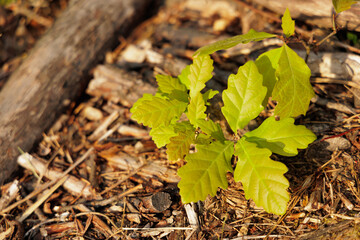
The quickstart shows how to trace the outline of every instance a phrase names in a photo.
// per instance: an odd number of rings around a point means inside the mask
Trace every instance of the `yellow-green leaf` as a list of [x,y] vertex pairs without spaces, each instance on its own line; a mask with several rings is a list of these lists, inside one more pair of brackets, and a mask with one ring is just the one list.
[[206,118],[206,113],[205,115],[206,108],[205,103],[203,97],[203,95],[199,92],[198,94],[191,98],[190,103],[188,106],[187,112],[186,115],[190,122],[190,123],[196,127],[198,127],[197,120]]
[[295,30],[295,21],[291,18],[289,9],[287,7],[282,18],[282,22],[281,26],[282,26],[283,32],[287,38],[294,34]]
[[186,156],[187,164],[178,170],[178,174],[181,178],[179,185],[181,198],[183,203],[196,202],[200,200],[204,200],[209,195],[214,196],[216,193],[219,187],[226,189],[228,185],[226,174],[228,172],[232,172],[231,160],[234,150],[234,143],[230,141],[225,141],[224,143],[220,142],[214,142],[208,145],[197,145],[197,152]]
[[194,57],[193,62],[190,66],[189,70],[190,72],[187,76],[188,80],[190,84],[189,88],[190,92],[189,94],[191,98],[195,97],[205,86],[205,83],[212,78],[213,65],[213,61],[210,57],[209,55],[204,55],[202,56]]
[[222,131],[221,127],[218,123],[214,123],[211,119],[208,120],[200,119],[198,120],[197,121],[198,127],[200,127],[201,131],[205,133],[215,139],[223,142],[226,140]]
[[265,108],[266,107],[269,99],[272,95],[273,89],[275,85],[277,80],[276,77],[276,70],[278,66],[278,63],[282,49],[281,48],[277,48],[268,51],[262,54],[256,59],[255,63],[259,71],[263,76],[263,86],[267,87],[267,92],[262,104]]
[[241,181],[247,199],[252,198],[257,206],[261,206],[268,212],[280,215],[285,213],[287,208],[287,204],[290,198],[287,188],[289,187],[289,181],[283,176],[287,171],[287,167],[282,163],[270,159],[271,151],[265,148],[258,148],[255,143],[248,142],[242,138],[235,144],[235,155],[238,156],[238,160],[234,174],[235,181]]
[[222,96],[224,104],[221,110],[228,123],[232,130],[236,133],[238,129],[244,128],[250,120],[254,119],[263,109],[262,103],[267,91],[263,84],[263,80],[262,76],[258,71],[254,61],[249,61],[238,69],[238,73],[236,75],[232,74],[229,76],[228,83],[228,89],[224,90]]
[[356,0],[332,0],[333,5],[336,12],[339,13],[346,10],[351,8],[352,5],[360,1]]
[[167,156],[169,161],[176,161],[184,158],[185,155],[188,154],[190,146],[195,140],[195,130],[191,125],[189,122],[180,122],[182,123],[177,123],[174,127],[174,129],[177,134],[177,136],[171,137],[169,142],[166,147],[167,147],[167,152],[166,150]]
[[150,127],[158,127],[162,125],[169,125],[172,120],[179,117],[185,110],[188,104],[177,100],[170,100],[164,99],[160,97],[154,96],[150,98],[148,95],[146,98],[147,99],[140,102],[133,111],[131,118],[136,121]]
[[244,135],[247,141],[256,143],[260,147],[269,149],[273,152],[285,156],[294,156],[298,154],[298,149],[305,149],[311,143],[317,139],[314,133],[313,133],[304,126],[300,125],[294,125],[294,118],[286,118],[276,121],[274,117],[269,117],[256,129]]
[[161,126],[154,128],[151,129],[150,133],[149,133],[153,140],[157,146],[159,148],[164,146],[170,142],[170,138],[178,135],[179,134],[175,133],[174,127],[173,125],[169,125],[165,126],[166,125],[161,125]]
[[271,38],[277,36],[275,35],[264,32],[258,32],[253,29],[250,29],[248,33],[242,35],[238,35],[230,38],[218,41],[212,44],[207,45],[197,50],[194,54],[194,56],[201,55],[208,55],[213,53],[219,50],[224,50],[235,46],[241,43],[244,44],[253,41],[259,41],[267,38]]
[[174,90],[185,91],[186,91],[186,86],[180,82],[178,78],[174,78],[168,75],[162,75],[158,74],[157,76],[156,74],[156,80],[158,84],[159,89],[162,93],[166,93],[171,94]]
[[274,87],[272,97],[277,101],[277,105],[275,109],[275,114],[280,116],[281,118],[292,117],[296,117],[302,114],[305,115],[310,103],[310,99],[314,96],[314,92],[310,83],[311,72],[304,60],[285,44],[281,48],[281,52],[276,73],[278,79]]

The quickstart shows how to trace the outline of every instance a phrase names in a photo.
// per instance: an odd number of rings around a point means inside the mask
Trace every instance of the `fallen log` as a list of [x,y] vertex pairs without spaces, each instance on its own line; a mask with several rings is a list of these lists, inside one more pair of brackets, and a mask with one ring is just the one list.
[[146,1],[138,0],[110,0],[106,1],[88,0],[74,0],[49,30],[39,41],[21,65],[12,75],[0,93],[0,186],[16,167],[16,158],[19,154],[18,147],[25,151],[30,150],[43,131],[50,127],[56,117],[65,107],[65,103],[79,95],[84,88],[88,80],[87,75],[91,67],[101,60],[106,50],[111,48],[119,34],[124,35],[149,14],[149,9],[156,10],[157,0]]

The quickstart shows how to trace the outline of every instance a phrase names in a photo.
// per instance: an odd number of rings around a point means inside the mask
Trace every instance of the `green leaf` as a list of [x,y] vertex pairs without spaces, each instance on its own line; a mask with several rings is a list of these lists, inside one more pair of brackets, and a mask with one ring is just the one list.
[[188,77],[190,74],[190,65],[187,65],[182,71],[180,75],[178,75],[178,79],[179,79],[181,83],[185,85],[187,89],[190,89],[190,81]]
[[177,90],[182,91],[186,91],[186,89],[185,85],[182,84],[178,78],[174,78],[168,75],[162,75],[158,74],[157,76],[156,74],[156,82],[157,80],[159,90],[163,93],[172,93],[172,91]]
[[152,100],[154,96],[151,94],[145,93],[145,94],[135,102],[130,110],[131,113],[134,113],[136,110],[138,106],[142,105],[142,102],[146,100]]
[[203,132],[217,140],[224,142],[226,140],[222,131],[221,127],[218,123],[214,123],[211,119],[207,120],[199,119],[197,122],[197,123],[201,130]]
[[192,98],[191,97],[190,103],[188,106],[187,112],[186,115],[190,122],[190,123],[196,127],[198,127],[197,120],[206,118],[206,113],[205,115],[206,108],[204,100],[202,95],[199,91],[199,93]]
[[143,100],[137,105],[133,111],[131,118],[136,121],[152,128],[158,127],[162,125],[169,125],[172,120],[179,117],[185,110],[187,106],[187,104],[183,102],[176,100],[167,100],[157,96],[153,96],[150,100]]
[[160,148],[164,146],[170,142],[170,138],[178,135],[179,134],[175,133],[174,126],[172,125],[164,126],[166,125],[161,125],[161,126],[154,128],[151,129],[150,133],[149,133],[158,148]]
[[206,102],[211,99],[215,96],[215,95],[219,93],[219,91],[210,89],[203,94],[203,98],[205,103],[205,105],[210,105],[210,103]]
[[337,13],[339,13],[346,10],[351,8],[352,5],[360,1],[356,0],[332,0],[333,5],[336,12]]
[[263,86],[267,87],[267,92],[262,104],[265,108],[267,105],[269,99],[272,95],[273,89],[276,83],[277,79],[275,74],[278,66],[278,63],[282,49],[281,48],[277,48],[268,51],[262,54],[256,59],[255,63],[259,71],[263,76]]
[[167,95],[165,96],[171,100],[174,100],[175,99],[179,101],[184,102],[188,104],[189,102],[189,93],[188,95],[187,91],[181,91],[176,89],[174,90],[169,94],[165,94]]
[[195,52],[193,56],[202,55],[208,55],[213,53],[219,50],[224,50],[235,46],[241,43],[244,44],[253,41],[259,41],[268,38],[276,37],[276,35],[271,34],[264,32],[258,32],[252,29],[250,29],[248,33],[242,35],[238,35],[230,38],[218,41],[212,44],[207,45],[203,47],[202,47]]
[[213,142],[213,140],[211,136],[206,135],[203,133],[199,133],[196,137],[194,144],[207,145],[208,145]]
[[222,97],[223,99],[224,105],[221,110],[232,130],[236,133],[237,129],[241,129],[247,125],[250,120],[255,118],[263,109],[262,103],[267,91],[265,87],[262,84],[262,75],[258,71],[254,61],[248,61],[247,63],[239,68],[236,75],[232,74],[229,76],[228,83],[228,89],[223,91]]
[[235,181],[241,181],[247,199],[252,198],[257,206],[261,206],[268,212],[280,215],[286,213],[287,204],[290,198],[287,188],[289,187],[289,183],[283,174],[287,172],[287,167],[282,163],[270,159],[271,151],[267,149],[257,147],[256,144],[248,142],[242,138],[235,144],[235,153],[238,157],[238,161],[234,173],[234,177]]
[[193,64],[190,65],[190,74],[187,76],[190,83],[190,84],[189,91],[190,89],[190,94],[189,94],[192,99],[194,97],[205,87],[205,83],[212,78],[213,65],[213,61],[210,57],[209,55],[202,55],[204,56],[199,56],[194,58],[193,60]]
[[170,143],[167,144],[167,152],[166,150],[167,156],[169,161],[177,161],[184,158],[185,155],[188,154],[190,146],[195,140],[195,130],[191,125],[187,126],[186,127],[183,123],[182,125],[183,121],[182,123],[178,124],[174,127],[176,132],[177,132],[177,136],[175,136],[170,138]]
[[16,2],[16,0],[0,0],[0,6],[7,6],[5,5],[10,4]]
[[292,117],[296,117],[301,114],[306,114],[311,98],[315,95],[310,82],[311,71],[302,58],[298,56],[296,52],[295,52],[286,45],[285,45],[280,48],[282,49],[276,72],[278,79],[273,90],[273,99],[277,101],[277,105],[275,109],[275,114],[280,116],[281,118]]
[[298,154],[298,149],[305,149],[311,143],[316,140],[316,136],[309,130],[305,126],[299,125],[294,125],[294,118],[289,118],[281,119],[280,121],[276,121],[274,117],[269,117],[256,129],[244,135],[247,141],[256,143],[259,147],[264,148],[268,148],[273,152],[285,156],[294,156]]
[[282,22],[281,26],[282,26],[283,32],[287,38],[294,34],[295,30],[295,21],[291,18],[289,9],[287,7],[282,18]]
[[228,184],[226,173],[233,171],[231,165],[231,160],[234,150],[234,142],[227,141],[223,143],[219,142],[214,142],[209,145],[197,145],[197,152],[186,156],[187,164],[178,170],[178,174],[181,178],[181,179],[178,185],[183,203],[195,202],[200,200],[204,200],[209,195],[213,196],[216,194],[218,187],[227,188]]

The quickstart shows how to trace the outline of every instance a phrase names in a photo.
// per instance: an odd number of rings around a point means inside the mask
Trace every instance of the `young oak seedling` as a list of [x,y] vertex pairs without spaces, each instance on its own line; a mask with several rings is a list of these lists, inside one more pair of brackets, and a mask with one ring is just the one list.
[[[228,88],[222,92],[222,98],[224,105],[221,110],[233,132],[237,135],[239,130],[245,127],[252,119],[256,118],[265,107],[270,97],[277,102],[274,114],[281,120],[276,120],[274,116],[268,118],[256,129],[247,133],[237,141],[225,138],[220,125],[209,119],[205,113],[208,105],[208,100],[215,96],[219,92],[212,90],[202,93],[206,83],[212,78],[213,62],[209,55],[216,51],[230,48],[241,43],[246,43],[276,37],[272,34],[251,30],[246,34],[232,37],[198,49],[194,55],[193,63],[189,65],[176,77],[157,75],[158,91],[155,95],[146,94],[134,104],[131,110],[133,120],[151,128],[150,134],[158,148],[166,146],[169,161],[184,159],[188,162],[177,171],[181,179],[179,183],[180,193],[183,203],[195,202],[199,200],[203,200],[209,195],[214,196],[219,187],[226,189],[229,185],[226,176],[227,172],[233,173],[235,181],[241,181],[247,199],[252,198],[258,206],[262,206],[266,211],[277,214],[285,214],[290,196],[288,192],[289,182],[284,176],[288,169],[283,163],[272,160],[270,156],[274,153],[286,156],[294,156],[298,154],[298,149],[304,149],[316,139],[315,135],[304,126],[294,125],[294,118],[302,114],[306,114],[311,98],[315,95],[309,80],[311,74],[310,70],[302,58],[284,43],[282,47],[268,51],[261,55],[254,61],[250,61],[239,68],[237,74],[231,74],[228,79]],[[284,34],[287,38],[294,34],[294,23],[287,8],[282,19],[282,27]],[[196,152],[189,154],[190,144],[196,144]],[[235,169],[233,169],[231,162],[234,154],[237,160]],[[178,120],[184,112],[189,120],[183,121]]]

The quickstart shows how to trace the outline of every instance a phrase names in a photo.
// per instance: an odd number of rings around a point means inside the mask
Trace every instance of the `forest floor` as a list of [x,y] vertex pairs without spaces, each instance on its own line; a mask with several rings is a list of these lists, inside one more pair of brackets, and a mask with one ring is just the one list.
[[[195,50],[207,44],[226,37],[245,33],[250,29],[280,34],[281,27],[280,16],[251,3],[227,0],[218,5],[215,0],[207,6],[192,4],[187,1],[169,1],[157,14],[142,24],[126,39],[119,36],[119,47],[107,53],[104,63],[92,69],[93,76],[83,97],[62,114],[32,152],[23,154],[19,161],[20,166],[13,178],[0,188],[0,209],[8,213],[0,215],[0,239],[240,239],[360,239],[360,184],[359,180],[360,162],[360,145],[358,132],[360,128],[360,110],[355,107],[357,99],[352,90],[358,86],[336,78],[319,81],[322,73],[315,69],[311,79],[316,96],[311,103],[307,115],[296,119],[296,124],[304,124],[316,134],[318,139],[295,157],[271,156],[276,160],[283,162],[289,169],[285,176],[289,179],[291,197],[287,213],[282,216],[267,213],[245,197],[241,183],[234,182],[232,174],[228,173],[229,189],[219,189],[215,197],[208,197],[204,202],[182,205],[177,185],[179,178],[175,172],[184,162],[168,163],[164,148],[158,150],[149,136],[149,130],[131,120],[129,110],[134,102],[145,93],[154,93],[156,89],[155,75],[160,73],[175,76],[189,63]],[[54,19],[68,4],[66,0],[44,1],[24,1],[25,5],[0,8],[0,27],[4,36],[0,39],[0,88],[36,41],[52,23]],[[275,39],[216,53],[212,56],[215,63],[214,77],[206,87],[221,91],[226,88],[226,79],[248,60],[253,60],[266,50],[279,46],[282,42]],[[336,47],[332,43],[336,40],[353,47],[360,47],[346,37],[346,31],[342,31],[320,47],[317,51],[335,54],[359,54]],[[220,123],[227,134],[232,136],[219,111],[219,98],[214,98],[215,107],[209,111],[210,117]],[[267,107],[246,129],[251,129],[259,125],[264,117],[273,114],[274,103],[270,101]],[[301,38],[306,42],[315,28],[302,22],[295,22],[302,30]],[[11,191],[15,191],[13,202],[3,203],[1,196],[9,195]],[[290,45],[300,52],[304,50],[303,45],[295,39]],[[332,29],[322,29],[319,39],[330,33]]]

